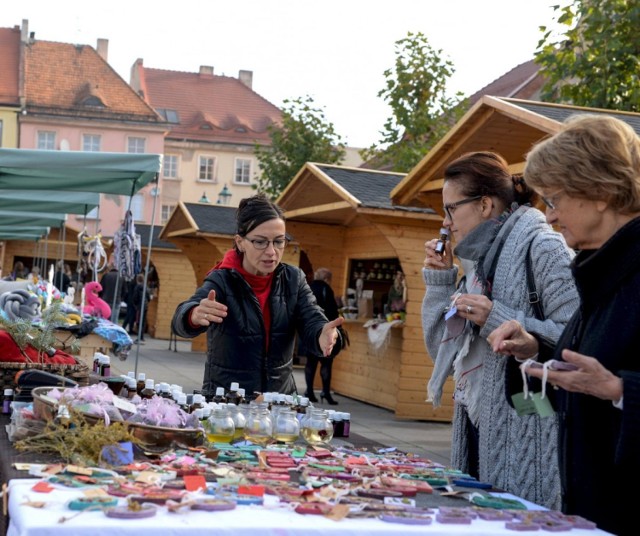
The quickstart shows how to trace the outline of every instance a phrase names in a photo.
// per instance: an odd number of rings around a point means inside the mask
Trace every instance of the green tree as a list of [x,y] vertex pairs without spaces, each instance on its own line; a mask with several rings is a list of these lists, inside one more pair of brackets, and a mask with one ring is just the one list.
[[361,152],[362,157],[373,162],[376,167],[390,167],[396,171],[407,172],[415,166],[435,143],[446,133],[465,111],[461,105],[464,96],[459,92],[452,97],[447,96],[447,81],[456,72],[451,61],[444,58],[442,50],[434,50],[429,44],[427,37],[420,32],[415,34],[409,32],[405,38],[396,41],[395,46],[396,59],[394,68],[387,69],[384,73],[386,80],[385,88],[378,93],[391,107],[392,116],[386,120],[380,142]]
[[277,197],[307,162],[317,162],[330,164],[339,163],[345,157],[345,146],[340,137],[335,132],[333,124],[326,120],[323,110],[314,106],[314,100],[309,96],[284,101],[281,125],[270,125],[269,130],[271,146],[255,145],[255,151],[262,173],[258,179],[256,188],[272,197]]
[[584,106],[631,111],[640,111],[640,88],[639,75],[640,41],[637,36],[640,23],[640,0],[572,0],[567,6],[554,5],[554,21],[559,28],[567,30],[564,35],[545,26],[540,27],[543,34],[536,52],[536,61],[546,79],[541,95],[543,100]]

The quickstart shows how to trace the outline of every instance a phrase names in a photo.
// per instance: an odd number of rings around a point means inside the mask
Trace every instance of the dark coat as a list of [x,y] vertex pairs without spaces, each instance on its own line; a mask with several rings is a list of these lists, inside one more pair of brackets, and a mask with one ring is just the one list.
[[100,297],[112,308],[119,306],[122,300],[122,295],[123,281],[119,274],[118,270],[114,268],[115,269],[110,270],[103,275],[100,281],[103,290],[100,293]]
[[[208,353],[203,383],[203,394],[208,397],[214,394],[217,387],[228,389],[231,382],[237,382],[250,395],[254,392],[278,392],[287,394],[296,393],[296,388],[292,372],[294,343],[296,334],[310,346],[320,353],[318,338],[327,319],[318,306],[302,271],[298,268],[281,263],[275,270],[269,302],[271,309],[271,324],[268,351],[265,344],[265,333],[263,317],[257,298],[249,285],[238,271],[231,269],[216,269],[208,274],[202,286],[198,288],[193,296],[178,306],[172,321],[172,328],[178,336],[192,338],[206,331],[208,336]],[[193,328],[189,322],[190,312],[211,290],[216,290],[216,300],[228,306],[228,315],[222,323],[213,323],[208,327]]]
[[[339,313],[334,293],[331,287],[327,282],[320,280],[314,280],[310,283],[310,287],[316,299],[318,305],[323,311],[328,320],[333,320],[339,317]],[[309,355],[322,356],[322,353],[317,353],[305,345],[301,341],[298,346],[298,355],[309,356]]]
[[623,379],[623,411],[614,407],[612,402],[583,394],[557,391],[557,403],[560,414],[560,466],[562,471],[565,512],[583,516],[597,523],[598,527],[616,534],[637,534],[636,517],[637,487],[640,480],[640,217],[622,228],[598,250],[581,252],[574,261],[573,270],[582,305],[567,326],[557,345],[555,358],[560,358],[561,349],[568,348],[598,359],[605,367]]

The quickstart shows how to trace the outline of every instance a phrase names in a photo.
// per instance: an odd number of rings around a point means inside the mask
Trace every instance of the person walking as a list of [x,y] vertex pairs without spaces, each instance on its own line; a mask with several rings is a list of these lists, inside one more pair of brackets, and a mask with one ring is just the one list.
[[[305,395],[312,402],[318,402],[314,392],[314,381],[318,364],[320,364],[320,375],[322,383],[322,391],[319,398],[331,405],[336,405],[339,403],[331,396],[331,381],[333,357],[314,354],[311,350],[299,345],[298,354],[306,356],[305,371],[306,390]],[[331,287],[332,274],[330,270],[326,268],[318,268],[314,274],[314,280],[310,283],[310,287],[317,301],[317,303],[323,310],[328,320],[333,320],[338,318],[339,314],[334,293]]]
[[288,240],[283,210],[261,193],[242,200],[236,212],[237,227],[233,246],[206,276],[203,285],[189,298],[177,306],[172,322],[173,331],[180,337],[191,338],[207,332],[207,361],[204,372],[203,393],[208,399],[214,396],[217,387],[229,388],[232,382],[236,382],[251,396],[255,393],[274,392],[292,394],[297,392],[293,374],[293,355],[296,335],[317,355],[329,355],[338,337],[337,328],[343,321],[342,317],[329,322],[318,305],[301,269],[281,262]]
[[114,323],[118,322],[119,315],[122,299],[122,294],[123,282],[117,269],[113,262],[109,262],[107,270],[103,275],[100,281],[102,288],[99,296],[111,307],[111,315],[110,320]]

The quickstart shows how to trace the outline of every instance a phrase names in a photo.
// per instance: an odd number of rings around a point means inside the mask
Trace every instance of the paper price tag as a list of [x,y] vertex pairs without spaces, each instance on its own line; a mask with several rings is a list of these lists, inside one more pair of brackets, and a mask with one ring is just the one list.
[[130,413],[135,414],[137,413],[137,409],[135,405],[129,401],[120,397],[115,396],[117,397],[113,397],[113,404],[116,408],[121,409]]

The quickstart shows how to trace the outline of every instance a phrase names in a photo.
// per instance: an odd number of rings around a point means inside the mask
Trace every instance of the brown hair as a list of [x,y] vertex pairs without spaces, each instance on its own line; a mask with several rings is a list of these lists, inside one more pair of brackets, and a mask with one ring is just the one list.
[[462,194],[467,197],[484,196],[497,198],[507,209],[514,201],[520,205],[534,201],[535,193],[527,187],[521,177],[512,175],[508,169],[508,165],[505,159],[497,153],[486,151],[479,151],[466,153],[449,163],[444,172],[444,182],[455,182],[460,186]]
[[[236,232],[240,237],[244,237],[258,226],[267,221],[278,219],[285,221],[283,210],[263,193],[259,193],[251,197],[242,199],[237,210],[236,215],[237,228]],[[234,249],[238,249],[236,244]]]
[[624,214],[640,212],[640,139],[627,123],[607,115],[579,114],[568,118],[559,132],[535,145],[527,157],[524,174],[527,184],[536,189],[561,189],[569,195],[580,198],[606,201],[610,207]]

